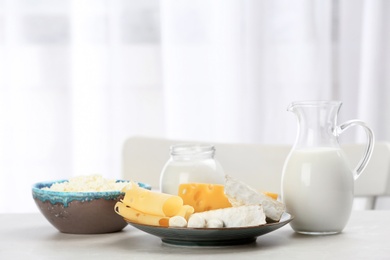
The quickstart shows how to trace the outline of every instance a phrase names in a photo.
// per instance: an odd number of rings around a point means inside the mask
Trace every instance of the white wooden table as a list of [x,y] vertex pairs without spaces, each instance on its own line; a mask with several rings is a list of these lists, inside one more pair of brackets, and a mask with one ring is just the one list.
[[329,236],[321,236],[315,237],[296,234],[288,225],[271,233],[259,237],[255,243],[249,245],[214,248],[201,248],[175,247],[162,244],[160,239],[128,226],[122,232],[98,235],[74,235],[60,233],[49,224],[44,217],[39,214],[0,214],[0,259],[92,259],[96,260],[101,259],[110,260],[119,259],[123,260],[134,259],[196,259],[200,260],[211,259],[317,259],[390,259],[390,211],[354,211],[346,228],[341,234]]

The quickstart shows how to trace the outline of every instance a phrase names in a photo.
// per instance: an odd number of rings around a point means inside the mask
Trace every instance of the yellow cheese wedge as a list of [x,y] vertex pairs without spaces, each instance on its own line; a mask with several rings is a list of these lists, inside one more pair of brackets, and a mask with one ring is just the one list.
[[122,202],[128,206],[139,211],[150,215],[161,216],[165,216],[170,217],[176,215],[181,209],[183,205],[183,201],[181,197],[173,195],[158,192],[147,190],[138,186],[137,184],[127,185],[125,191],[125,195]]
[[117,202],[114,208],[115,212],[121,216],[126,220],[137,223],[155,226],[159,226],[168,227],[169,225],[169,218],[167,217],[156,216],[152,215],[146,214],[137,210],[127,206],[121,202]]
[[279,199],[278,198],[278,194],[276,193],[268,192],[264,192],[262,193],[269,197],[274,199],[275,200]]
[[183,200],[184,204],[192,206],[196,212],[200,212],[217,209],[230,207],[232,206],[228,199],[224,193],[224,186],[219,184],[192,183],[179,184],[179,190],[178,194]]

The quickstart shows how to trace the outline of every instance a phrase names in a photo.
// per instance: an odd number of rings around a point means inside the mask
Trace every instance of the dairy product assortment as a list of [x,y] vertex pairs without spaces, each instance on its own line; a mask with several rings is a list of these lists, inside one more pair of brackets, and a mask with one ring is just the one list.
[[175,195],[153,191],[143,189],[132,183],[124,188],[125,195],[122,201],[116,203],[115,208],[116,213],[122,216],[126,221],[142,224],[165,227],[196,228],[227,228],[238,227],[257,226],[265,224],[269,221],[275,222],[279,221],[286,208],[283,203],[273,198],[274,194],[268,195],[258,192],[244,183],[237,180],[227,175],[225,184],[189,183],[180,184],[177,195]]

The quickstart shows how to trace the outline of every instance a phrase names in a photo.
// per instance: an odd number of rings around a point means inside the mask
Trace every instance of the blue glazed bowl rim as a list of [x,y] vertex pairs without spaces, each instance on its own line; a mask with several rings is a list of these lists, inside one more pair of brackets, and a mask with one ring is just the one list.
[[[85,201],[89,201],[102,198],[109,199],[116,199],[118,196],[126,194],[121,191],[107,191],[85,192],[69,192],[46,190],[41,189],[45,187],[49,187],[55,183],[61,183],[67,181],[67,179],[61,179],[63,180],[47,181],[38,182],[32,185],[32,194],[34,199],[38,199],[43,202],[49,201],[53,204],[57,203],[61,203],[67,206],[69,202],[74,200]],[[137,182],[140,187],[151,190],[151,186],[147,184],[141,182]],[[116,182],[130,182],[127,180],[116,180]]]

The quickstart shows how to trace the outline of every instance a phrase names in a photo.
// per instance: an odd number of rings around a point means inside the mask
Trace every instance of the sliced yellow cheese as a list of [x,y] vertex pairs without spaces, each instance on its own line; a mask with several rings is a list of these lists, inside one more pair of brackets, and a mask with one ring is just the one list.
[[133,222],[142,224],[167,227],[169,226],[169,219],[168,217],[164,217],[146,214],[137,210],[127,206],[121,202],[117,202],[114,208],[116,213],[123,217],[124,219],[130,221],[128,222]]
[[175,215],[178,216],[180,216],[184,218],[188,221],[189,217],[194,213],[194,208],[192,206],[188,205],[183,205],[179,212]]
[[181,197],[173,195],[157,192],[145,189],[140,187],[137,184],[127,185],[124,191],[125,195],[122,202],[130,207],[139,211],[150,215],[161,216],[165,216],[170,217],[176,215],[181,209],[183,205],[183,201]]
[[228,199],[224,193],[224,186],[219,184],[192,183],[179,184],[179,190],[178,194],[183,200],[184,204],[192,206],[196,212],[200,212],[217,209],[230,207],[232,206]]

